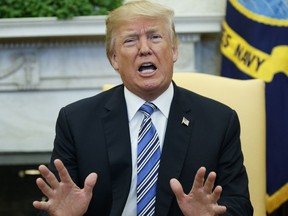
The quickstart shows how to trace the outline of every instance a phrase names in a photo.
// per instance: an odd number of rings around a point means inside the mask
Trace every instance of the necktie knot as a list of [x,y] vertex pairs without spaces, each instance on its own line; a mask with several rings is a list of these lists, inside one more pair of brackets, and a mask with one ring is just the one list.
[[151,116],[154,111],[158,109],[157,108],[156,105],[152,103],[147,101],[147,102],[144,103],[139,109],[143,114],[144,112],[144,115],[148,117]]

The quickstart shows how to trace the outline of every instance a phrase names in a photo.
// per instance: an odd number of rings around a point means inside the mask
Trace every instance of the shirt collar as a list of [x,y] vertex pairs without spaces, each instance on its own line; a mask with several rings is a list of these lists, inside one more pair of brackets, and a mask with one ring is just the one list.
[[[168,119],[168,117],[172,100],[174,94],[174,90],[172,82],[171,82],[167,90],[162,93],[158,98],[151,102],[155,104],[164,116]],[[129,123],[135,115],[139,109],[145,102],[146,101],[136,95],[130,91],[125,87],[124,88],[124,94],[126,102],[128,114],[128,117]]]

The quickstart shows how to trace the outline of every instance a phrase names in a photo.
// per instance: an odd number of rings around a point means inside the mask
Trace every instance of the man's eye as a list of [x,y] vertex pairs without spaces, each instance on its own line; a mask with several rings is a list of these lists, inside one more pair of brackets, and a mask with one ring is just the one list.
[[124,41],[124,45],[131,46],[129,45],[134,45],[136,43],[136,39],[132,38],[131,39],[127,39]]
[[157,34],[158,35],[152,35],[151,38],[153,42],[159,42],[162,38],[162,36]]

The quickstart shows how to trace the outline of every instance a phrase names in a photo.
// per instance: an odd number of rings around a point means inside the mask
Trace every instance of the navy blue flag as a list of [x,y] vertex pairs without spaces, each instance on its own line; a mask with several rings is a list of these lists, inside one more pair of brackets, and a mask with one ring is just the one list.
[[222,60],[221,69],[221,75],[228,77],[240,79],[249,79],[256,78],[263,79],[266,84],[266,129],[267,136],[266,141],[267,195],[266,204],[268,213],[271,213],[288,200],[288,0],[259,0],[255,1],[249,0],[228,0],[227,4],[225,21],[223,23],[223,31],[221,45]]

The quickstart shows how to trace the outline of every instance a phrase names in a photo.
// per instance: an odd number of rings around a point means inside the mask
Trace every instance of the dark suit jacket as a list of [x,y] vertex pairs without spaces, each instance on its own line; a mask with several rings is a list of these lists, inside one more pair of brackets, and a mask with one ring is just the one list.
[[[191,189],[195,174],[200,166],[205,166],[208,172],[213,171],[217,173],[217,183],[223,187],[223,192],[219,203],[228,206],[228,215],[248,216],[253,214],[253,209],[249,200],[248,183],[247,175],[243,163],[243,157],[240,145],[240,127],[236,112],[224,105],[176,86],[173,82],[175,89],[170,111],[161,157],[156,202],[156,216],[163,216],[170,215],[177,216],[182,215],[169,184],[170,178],[178,178],[187,194]],[[59,114],[56,126],[56,136],[51,161],[57,158],[61,159],[69,170],[73,180],[82,188],[88,173],[95,172],[99,175],[93,193],[93,197],[86,215],[93,216],[103,216],[107,215],[120,216],[123,210],[130,188],[132,170],[131,165],[131,147],[127,112],[123,84],[110,90],[101,93],[93,97],[79,101],[62,108]],[[183,117],[189,120],[189,125],[181,124]],[[55,172],[52,162],[49,167]]]

